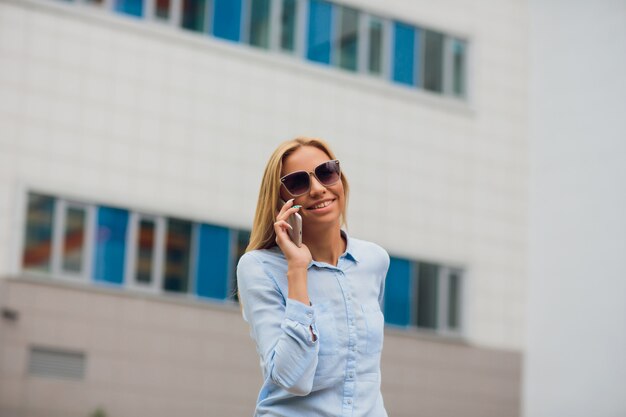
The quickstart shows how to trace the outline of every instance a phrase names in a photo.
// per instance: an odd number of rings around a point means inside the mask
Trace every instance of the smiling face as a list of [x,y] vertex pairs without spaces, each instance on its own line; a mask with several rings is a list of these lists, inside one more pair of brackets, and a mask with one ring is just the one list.
[[[302,217],[303,229],[313,229],[324,226],[340,225],[340,217],[345,205],[345,197],[343,185],[341,181],[329,186],[322,185],[312,173],[310,179],[310,192],[294,198],[294,203],[302,206],[299,212]],[[296,171],[312,172],[317,166],[332,159],[325,152],[315,146],[301,146],[284,159],[280,177]],[[281,198],[286,201],[294,197],[289,194],[283,185],[280,189]]]

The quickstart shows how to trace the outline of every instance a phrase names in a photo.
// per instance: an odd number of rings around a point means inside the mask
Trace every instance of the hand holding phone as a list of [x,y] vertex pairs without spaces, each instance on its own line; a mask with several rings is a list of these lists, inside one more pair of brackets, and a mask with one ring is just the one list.
[[[288,217],[286,221],[292,227],[288,230],[288,234],[291,240],[297,247],[301,247],[302,243],[302,218],[298,212],[292,214]],[[284,200],[280,199],[281,206],[287,203]]]

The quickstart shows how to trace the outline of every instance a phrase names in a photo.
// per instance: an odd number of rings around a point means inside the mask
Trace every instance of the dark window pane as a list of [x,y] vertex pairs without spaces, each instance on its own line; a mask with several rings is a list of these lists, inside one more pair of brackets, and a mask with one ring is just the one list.
[[70,207],[67,211],[65,226],[63,249],[63,270],[78,273],[82,271],[84,247],[84,240],[86,225],[86,214],[85,209],[81,208]]
[[342,68],[353,71],[357,70],[358,40],[359,12],[353,8],[342,7],[340,15],[341,16],[339,32],[339,37],[337,41],[337,45],[339,52],[339,66]]
[[459,318],[460,296],[460,277],[458,273],[454,272],[449,275],[448,298],[448,327],[453,330],[458,329],[459,325]]
[[154,249],[155,235],[155,225],[154,221],[144,219],[139,222],[136,251],[137,249],[135,277],[136,282],[147,284],[151,283],[152,281]]
[[232,299],[237,302],[239,301],[237,290],[236,267],[241,257],[245,252],[246,247],[249,243],[250,237],[250,231],[239,230],[237,233],[236,251],[234,259],[234,270],[232,275],[233,281],[231,284],[231,288],[233,288]]
[[309,11],[307,57],[311,61],[328,64],[330,63],[331,51],[332,4],[318,0],[311,0],[309,3]]
[[51,259],[52,237],[54,202],[54,198],[33,193],[29,193],[28,198],[28,205],[26,219],[25,242],[23,257],[23,266],[25,269],[49,272]]
[[390,264],[385,283],[384,317],[387,323],[405,326],[410,325],[411,305],[411,280],[413,273],[412,263],[407,260],[391,257]]
[[377,19],[373,19],[369,21],[368,30],[369,39],[368,62],[368,69],[371,74],[382,74],[383,40],[383,22]]
[[433,329],[437,329],[437,311],[438,289],[437,285],[438,281],[438,269],[437,265],[429,264],[420,262],[418,265],[418,274],[417,278],[418,282],[417,288],[417,318],[416,322],[418,327],[428,328]]
[[443,92],[443,67],[444,35],[433,31],[426,30],[424,33],[424,77],[423,84],[425,89],[436,92]]
[[242,0],[214,0],[213,34],[217,37],[237,42],[240,40],[241,24]]
[[106,207],[99,207],[96,233],[96,243],[94,277],[95,281],[104,281],[110,283],[121,284],[124,280],[124,272],[126,245],[126,237],[129,213],[125,210],[121,209]]
[[452,90],[454,95],[460,97],[465,97],[466,93],[465,79],[466,75],[466,43],[463,41],[454,39],[453,44],[453,57],[452,61],[453,69],[453,81]]
[[174,292],[180,292],[187,293],[189,286],[189,272],[191,252],[191,236],[192,226],[191,222],[187,221],[172,219],[168,219],[166,243],[165,264],[165,272],[163,285],[163,289]]
[[267,49],[269,46],[270,18],[270,0],[251,0],[250,36],[249,41],[251,45]]
[[204,32],[205,28],[205,18],[207,2],[206,0],[182,0],[182,27],[193,31]]
[[155,3],[155,16],[158,18],[166,20],[169,19],[170,13],[170,7],[171,1],[169,0],[156,0]]
[[115,10],[119,12],[139,17],[143,16],[143,0],[115,0]]
[[393,80],[402,84],[415,85],[415,50],[416,32],[414,28],[408,25],[397,22],[394,22],[394,29],[393,74]]
[[281,19],[281,29],[280,33],[281,45],[281,50],[291,51],[295,51],[295,40],[297,13],[297,4],[296,0],[283,0],[282,4]]

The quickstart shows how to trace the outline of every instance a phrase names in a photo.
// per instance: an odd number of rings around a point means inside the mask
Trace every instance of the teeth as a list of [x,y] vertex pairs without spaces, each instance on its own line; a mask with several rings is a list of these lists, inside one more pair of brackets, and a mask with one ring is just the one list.
[[333,201],[328,201],[321,203],[313,207],[313,209],[315,209],[322,208],[327,206]]

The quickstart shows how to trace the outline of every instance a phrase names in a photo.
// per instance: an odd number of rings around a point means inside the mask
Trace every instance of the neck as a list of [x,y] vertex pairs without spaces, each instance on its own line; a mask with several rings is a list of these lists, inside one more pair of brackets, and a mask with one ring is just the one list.
[[312,258],[316,261],[323,262],[336,266],[339,258],[346,248],[347,242],[345,242],[340,233],[340,227],[338,223],[335,227],[328,227],[318,230],[309,230],[309,233],[303,233],[303,241],[311,252]]

